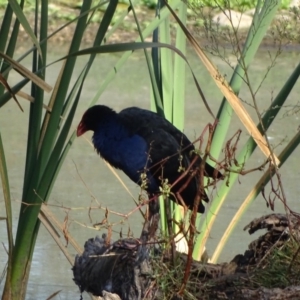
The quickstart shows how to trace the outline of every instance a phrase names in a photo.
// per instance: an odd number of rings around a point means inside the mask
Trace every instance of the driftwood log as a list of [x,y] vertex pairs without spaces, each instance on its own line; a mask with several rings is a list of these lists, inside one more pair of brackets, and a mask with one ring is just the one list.
[[[129,238],[120,240],[113,243],[108,242],[106,236],[102,236],[102,238],[97,237],[89,240],[85,243],[84,252],[81,256],[76,257],[73,269],[74,279],[75,283],[79,286],[81,292],[86,291],[98,296],[103,296],[103,291],[114,293],[120,296],[122,300],[142,299],[151,295],[146,294],[151,282],[151,268],[149,264],[148,248],[138,239]],[[107,300],[108,293],[104,296]]]
[[[151,259],[149,253],[149,248],[145,239],[123,239],[113,243],[109,243],[104,235],[102,238],[89,239],[85,244],[84,254],[77,256],[73,267],[74,281],[79,287],[81,292],[86,291],[98,296],[102,296],[102,299],[120,299],[124,300],[153,299],[164,299],[158,288],[152,275]],[[287,288],[274,288],[270,289],[263,287],[252,289],[239,283],[246,281],[251,277],[251,266],[257,267],[274,246],[281,247],[291,236],[298,238],[300,225],[298,217],[278,214],[271,214],[254,220],[244,228],[251,234],[260,229],[267,229],[267,232],[249,245],[249,249],[243,254],[237,255],[230,263],[218,264],[205,264],[201,262],[194,262],[191,269],[190,278],[198,287],[194,294],[195,299],[236,299],[255,300],[296,299],[300,299],[300,286],[291,286]],[[185,262],[187,256],[181,255],[180,259]],[[203,288],[206,281],[208,288]]]
[[266,233],[257,239],[250,243],[249,248],[242,257],[241,255],[236,256],[234,260],[236,261],[240,268],[250,265],[255,265],[261,261],[267,254],[274,245],[279,248],[289,239],[291,235],[299,241],[300,218],[293,215],[287,216],[283,214],[277,214],[273,213],[254,220],[245,226],[244,230],[248,230],[249,234],[252,234],[257,231],[261,229],[267,229]]

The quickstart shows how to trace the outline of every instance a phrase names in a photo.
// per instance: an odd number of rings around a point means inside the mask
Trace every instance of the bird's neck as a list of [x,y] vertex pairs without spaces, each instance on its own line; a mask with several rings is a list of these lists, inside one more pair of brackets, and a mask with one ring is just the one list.
[[98,127],[94,132],[93,139],[93,143],[96,149],[100,154],[105,156],[105,152],[110,151],[114,151],[120,142],[127,139],[129,135],[128,131],[122,124],[118,118],[118,115],[113,115],[104,119],[99,123]]

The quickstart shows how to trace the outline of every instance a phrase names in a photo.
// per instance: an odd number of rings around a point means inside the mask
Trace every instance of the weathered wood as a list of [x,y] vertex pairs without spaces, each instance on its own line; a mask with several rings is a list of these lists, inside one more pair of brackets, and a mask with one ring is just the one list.
[[264,299],[273,300],[287,300],[285,299],[294,300],[299,300],[300,298],[300,286],[290,286],[290,287],[283,289],[278,288],[268,289],[263,287],[255,290],[245,289],[241,289],[240,296],[244,298],[240,298],[242,299],[247,300],[266,300]]
[[267,232],[263,235],[249,244],[249,249],[245,251],[244,255],[239,255],[235,257],[233,261],[235,261],[239,268],[239,272],[243,268],[248,266],[257,264],[268,255],[271,249],[275,247],[279,248],[292,236],[298,240],[300,236],[299,234],[300,224],[299,222],[300,218],[294,215],[289,215],[288,217],[284,214],[277,214],[276,213],[263,216],[261,218],[255,219],[246,226],[245,226],[244,230],[248,230],[249,234],[252,234],[258,230],[263,229],[267,229]]
[[105,236],[101,238],[90,239],[85,243],[84,252],[81,256],[76,257],[73,269],[74,279],[75,283],[79,286],[81,292],[86,291],[98,296],[103,296],[103,291],[114,293],[118,294],[124,300],[142,299],[147,291],[147,288],[151,280],[151,268],[149,264],[149,260],[148,249],[141,243],[139,239],[123,239],[111,244],[107,243]]
[[[251,243],[245,253],[236,256],[230,263],[218,264],[213,264],[198,262],[193,262],[190,274],[190,279],[193,284],[194,295],[195,299],[237,299],[254,300],[300,299],[300,286],[291,286],[284,289],[276,288],[270,289],[263,287],[258,288],[245,284],[251,281],[252,271],[258,268],[269,253],[275,247],[281,247],[291,236],[299,238],[299,219],[295,216],[287,216],[280,214],[271,214],[252,221],[245,228],[251,234],[260,229],[267,229],[266,233]],[[155,285],[155,281],[151,276],[152,272],[151,263],[147,241],[150,237],[144,227],[141,239],[124,239],[110,244],[105,237],[88,240],[85,245],[85,251],[81,256],[77,256],[73,270],[75,283],[79,286],[81,292],[87,291],[107,299],[118,300],[120,296],[122,300],[141,299],[160,299],[164,297]],[[185,266],[186,255],[181,254],[180,258]],[[177,299],[176,293],[172,299]],[[119,296],[113,295],[109,293],[115,293]],[[153,247],[153,235],[151,244]],[[160,280],[159,275],[156,280]]]

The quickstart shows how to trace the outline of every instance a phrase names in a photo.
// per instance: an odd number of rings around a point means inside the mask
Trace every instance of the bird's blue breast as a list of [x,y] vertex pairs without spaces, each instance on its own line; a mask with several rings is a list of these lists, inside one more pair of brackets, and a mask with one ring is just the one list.
[[[115,122],[106,123],[106,126],[94,131],[93,142],[95,147],[102,157],[113,166],[122,170],[132,180],[138,184],[140,184],[140,174],[151,165],[151,160],[150,162],[148,152],[149,150],[146,141],[140,136],[136,134],[131,136],[128,131],[121,125]],[[158,185],[149,172],[147,172],[148,184],[149,191],[153,191],[158,189]]]

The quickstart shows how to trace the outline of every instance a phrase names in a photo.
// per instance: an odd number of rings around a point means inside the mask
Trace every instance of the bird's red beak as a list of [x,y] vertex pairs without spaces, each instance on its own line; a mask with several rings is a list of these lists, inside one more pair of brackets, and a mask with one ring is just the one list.
[[77,129],[77,137],[78,137],[84,134],[87,130],[85,124],[81,121],[78,126]]

